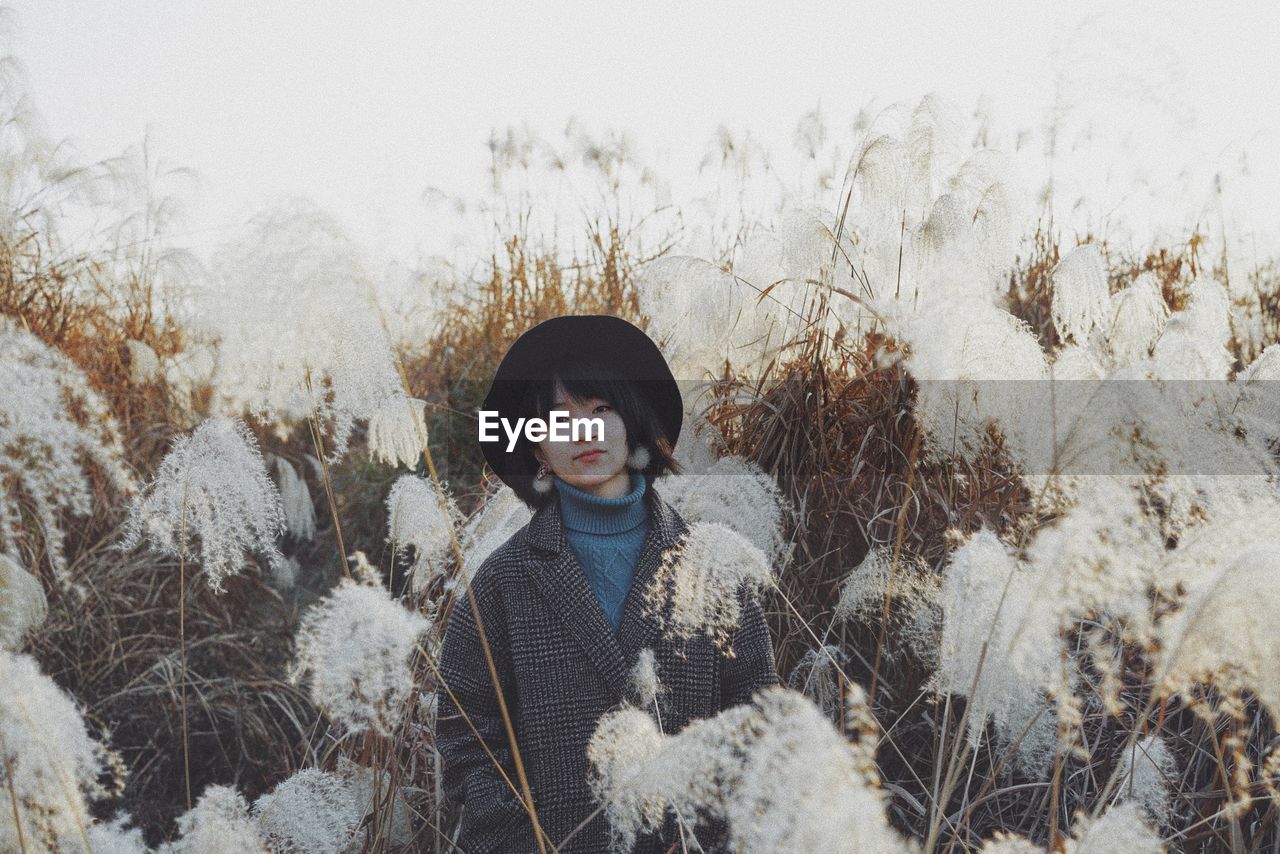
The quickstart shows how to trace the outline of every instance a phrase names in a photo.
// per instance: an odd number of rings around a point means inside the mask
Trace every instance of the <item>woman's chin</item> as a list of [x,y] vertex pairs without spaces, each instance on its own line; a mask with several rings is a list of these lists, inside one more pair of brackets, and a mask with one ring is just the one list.
[[603,471],[597,472],[587,471],[576,473],[567,477],[562,477],[565,482],[576,488],[587,490],[597,487],[617,477],[622,472],[621,471]]

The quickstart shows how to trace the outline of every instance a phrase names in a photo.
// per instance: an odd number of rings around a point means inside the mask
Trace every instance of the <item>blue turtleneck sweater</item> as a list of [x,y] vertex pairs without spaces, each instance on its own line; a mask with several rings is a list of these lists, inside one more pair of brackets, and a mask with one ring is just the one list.
[[647,485],[643,476],[632,471],[629,494],[611,499],[601,498],[578,489],[554,477],[566,537],[615,632],[620,628],[625,600],[634,578],[640,552],[648,531],[648,515],[643,496]]

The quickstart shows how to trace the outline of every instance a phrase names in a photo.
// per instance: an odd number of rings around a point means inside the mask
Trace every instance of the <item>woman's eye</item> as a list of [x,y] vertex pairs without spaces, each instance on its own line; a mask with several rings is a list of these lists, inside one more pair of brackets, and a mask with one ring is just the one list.
[[598,412],[602,410],[607,411],[612,409],[611,405],[605,404],[598,404],[593,410],[593,412]]

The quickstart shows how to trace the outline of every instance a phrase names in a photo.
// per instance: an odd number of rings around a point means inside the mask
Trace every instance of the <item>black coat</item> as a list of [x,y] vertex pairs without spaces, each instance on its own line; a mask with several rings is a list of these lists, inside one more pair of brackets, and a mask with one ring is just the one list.
[[[602,811],[562,846],[561,842],[599,806],[589,789],[586,747],[600,717],[628,697],[627,679],[641,649],[653,648],[659,679],[668,691],[660,702],[663,732],[676,733],[691,721],[749,701],[756,691],[778,682],[771,640],[759,602],[744,587],[738,591],[743,616],[733,638],[734,657],[721,653],[703,632],[682,642],[663,637],[656,617],[644,614],[643,592],[669,549],[689,530],[685,522],[652,488],[644,494],[650,524],[616,637],[564,536],[558,502],[551,501],[482,563],[471,584],[501,683],[540,824],[560,852],[606,852],[610,828]],[[451,609],[439,665],[440,675],[451,691],[438,690],[437,746],[443,759],[445,795],[464,806],[459,844],[467,853],[537,851],[531,820],[458,710],[460,705],[518,791],[520,785],[471,607],[464,594]],[[669,812],[666,829],[637,841],[635,852],[666,851],[680,836]],[[718,821],[697,835],[709,852],[725,828]]]

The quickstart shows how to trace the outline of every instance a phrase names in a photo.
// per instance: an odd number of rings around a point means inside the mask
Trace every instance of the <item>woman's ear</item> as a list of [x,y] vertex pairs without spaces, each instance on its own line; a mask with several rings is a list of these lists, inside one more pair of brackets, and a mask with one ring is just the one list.
[[540,464],[538,473],[532,478],[531,485],[535,492],[544,495],[548,493],[553,487],[552,477],[551,476],[552,472],[540,449],[535,448],[534,455]]

